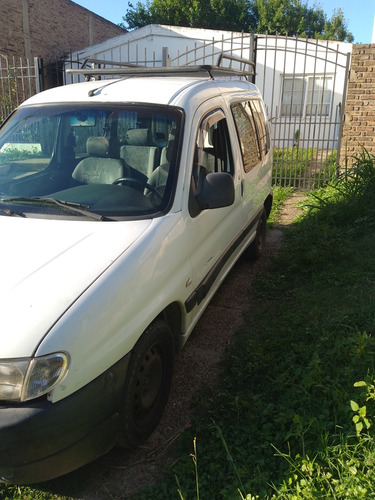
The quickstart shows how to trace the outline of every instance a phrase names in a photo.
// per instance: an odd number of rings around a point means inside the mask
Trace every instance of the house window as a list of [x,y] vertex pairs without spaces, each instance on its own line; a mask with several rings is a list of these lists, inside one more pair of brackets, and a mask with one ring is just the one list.
[[296,77],[294,78],[285,76],[283,80],[282,98],[281,107],[281,116],[301,116],[303,108],[305,86],[305,82],[303,78]]
[[281,116],[288,117],[323,116],[329,116],[331,107],[332,91],[332,86],[333,78],[330,76],[289,76],[285,75],[283,79],[281,101]]
[[315,77],[308,79],[307,94],[306,115],[313,115],[328,116],[330,111],[330,106],[332,91],[332,77]]

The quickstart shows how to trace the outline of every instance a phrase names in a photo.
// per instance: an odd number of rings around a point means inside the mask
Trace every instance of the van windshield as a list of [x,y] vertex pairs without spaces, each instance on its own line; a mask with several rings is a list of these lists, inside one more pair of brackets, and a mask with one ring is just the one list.
[[83,217],[88,213],[98,214],[106,218],[150,217],[164,212],[171,204],[176,177],[178,140],[181,133],[182,111],[164,106],[148,106],[140,105],[122,106],[117,104],[96,106],[75,105],[53,106],[45,105],[20,108],[0,129],[0,215],[19,213],[28,217]]

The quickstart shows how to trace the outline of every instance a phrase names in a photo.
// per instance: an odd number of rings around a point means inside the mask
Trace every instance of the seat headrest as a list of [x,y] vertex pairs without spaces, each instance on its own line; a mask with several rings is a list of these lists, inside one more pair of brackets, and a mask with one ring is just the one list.
[[166,159],[168,163],[171,163],[172,158],[173,154],[174,146],[174,139],[170,139],[166,147]]
[[149,129],[145,129],[144,128],[140,129],[129,129],[127,132],[127,144],[129,145],[144,146],[150,145],[150,133]]
[[87,139],[86,146],[87,153],[92,156],[103,157],[109,157],[109,152],[110,146],[109,141],[107,137],[100,136],[98,137],[90,137]]

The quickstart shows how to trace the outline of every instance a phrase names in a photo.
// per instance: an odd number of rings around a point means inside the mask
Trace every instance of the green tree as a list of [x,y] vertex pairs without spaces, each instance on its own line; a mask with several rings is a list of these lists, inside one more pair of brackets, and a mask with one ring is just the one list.
[[126,21],[126,25],[123,23],[120,25],[129,30],[139,28],[156,22],[153,18],[150,9],[150,2],[148,1],[146,6],[139,2],[134,6],[132,3],[128,2],[128,9],[126,14],[123,18],[124,21]]
[[309,7],[307,1],[301,0],[183,0],[147,0],[145,5],[140,2],[135,4],[129,3],[127,13],[123,18],[124,22],[122,26],[130,30],[150,24],[162,24],[224,30],[277,34],[313,38],[338,40],[352,42],[354,37],[348,30],[347,24],[341,9],[335,10],[330,20],[320,7]]
[[254,10],[257,20],[257,24],[255,30],[258,33],[269,33],[273,34],[278,33],[284,35],[307,37],[312,38],[315,32],[321,32],[324,27],[324,14],[321,9],[311,9],[304,3],[299,0],[255,0],[254,5]]
[[324,33],[317,33],[315,38],[321,38],[325,39],[342,41],[353,42],[354,40],[352,33],[348,32],[347,22],[344,17],[342,9],[338,8],[337,10],[334,10],[331,20],[326,20],[324,28]]
[[128,10],[124,18],[123,26],[128,29],[138,28],[152,23],[203,28],[210,29],[220,29],[236,31],[248,31],[253,23],[251,8],[251,2],[247,0],[186,0],[182,2],[179,0],[154,0],[151,2],[148,0],[145,6],[139,1],[135,6],[131,3],[128,4]]

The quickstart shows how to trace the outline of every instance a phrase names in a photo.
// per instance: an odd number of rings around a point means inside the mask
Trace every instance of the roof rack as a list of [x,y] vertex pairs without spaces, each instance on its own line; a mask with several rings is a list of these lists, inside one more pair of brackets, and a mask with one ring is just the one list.
[[[238,76],[247,78],[255,74],[255,64],[251,61],[223,53],[221,53],[218,58],[217,65],[198,65],[170,66],[154,67],[140,66],[129,63],[111,61],[96,59],[86,59],[83,63],[81,69],[67,69],[66,74],[76,74],[85,76],[85,80],[100,80],[102,76],[107,76],[111,77],[118,76],[165,76],[176,75],[181,76],[194,74],[197,75],[208,75],[213,79],[217,76]],[[234,62],[239,63],[241,68],[248,66],[248,70],[222,66],[223,60],[230,60],[230,65]],[[106,68],[107,64],[116,67]]]

